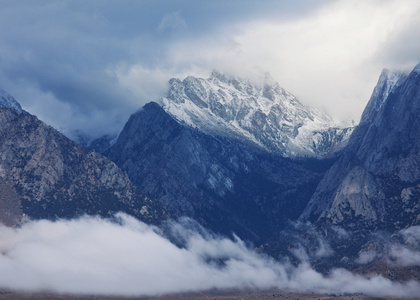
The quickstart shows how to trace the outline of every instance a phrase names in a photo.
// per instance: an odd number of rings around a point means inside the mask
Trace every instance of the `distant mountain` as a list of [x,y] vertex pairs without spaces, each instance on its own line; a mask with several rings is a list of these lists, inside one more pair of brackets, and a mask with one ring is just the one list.
[[193,217],[212,230],[228,234],[235,232],[244,238],[258,243],[277,235],[289,220],[296,220],[302,212],[320,179],[332,160],[319,161],[316,157],[331,157],[345,146],[353,128],[338,127],[327,115],[315,109],[306,107],[267,76],[259,84],[213,72],[209,79],[189,77],[183,80],[171,79],[167,97],[161,99],[161,105],[151,102],[132,115],[114,145],[98,140],[91,144],[107,156],[126,172],[132,182],[149,197],[159,200],[173,215]]
[[226,234],[234,232],[244,238],[258,243],[276,235],[287,223],[290,219],[298,219],[330,161],[320,161],[313,159],[292,160],[273,153],[254,143],[226,135],[214,135],[176,119],[156,103],[151,102],[132,115],[114,145],[104,153],[126,172],[130,179],[140,190],[153,199],[158,199],[175,216],[190,216],[212,230]]
[[305,106],[294,96],[282,88],[267,75],[258,83],[213,72],[209,79],[197,78],[190,76],[182,81],[174,78],[170,80],[170,87],[167,97],[162,98],[163,108],[179,122],[190,126],[210,135],[227,137],[254,144],[268,151],[290,157],[323,157],[343,148],[354,128],[339,126],[326,114],[316,109]]
[[70,218],[87,213],[96,215],[109,216],[118,211],[126,212],[148,222],[155,223],[159,222],[164,214],[162,206],[139,194],[131,182],[115,164],[105,157],[93,151],[88,151],[68,139],[60,133],[28,113],[21,112],[20,105],[4,92],[2,95],[9,101],[4,106],[13,108],[0,108],[0,221],[8,225],[17,224],[27,217],[38,219]]

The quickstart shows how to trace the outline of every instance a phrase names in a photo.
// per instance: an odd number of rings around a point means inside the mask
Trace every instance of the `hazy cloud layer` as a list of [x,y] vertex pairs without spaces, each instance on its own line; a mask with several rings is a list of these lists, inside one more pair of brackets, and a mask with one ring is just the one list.
[[420,2],[415,0],[379,0],[359,1],[355,0],[317,1],[210,1],[163,0],[157,1],[6,1],[1,2],[0,19],[0,87],[14,95],[24,108],[53,126],[74,129],[84,129],[97,136],[106,132],[117,133],[131,114],[145,103],[156,99],[165,93],[167,80],[174,76],[182,77],[187,75],[206,76],[215,68],[245,77],[252,77],[256,69],[267,71],[285,88],[298,96],[303,102],[326,108],[336,116],[358,118],[383,67],[410,69],[420,60],[419,16]]
[[343,269],[332,270],[329,276],[325,277],[310,268],[304,259],[297,268],[286,262],[281,263],[257,254],[251,250],[239,239],[232,240],[210,234],[203,229],[189,226],[187,222],[169,224],[172,237],[183,242],[184,246],[180,249],[163,236],[158,229],[147,225],[120,213],[113,222],[93,217],[85,217],[78,220],[52,222],[48,221],[29,222],[17,229],[0,226],[0,287],[28,290],[38,290],[45,289],[67,293],[133,295],[158,295],[168,293],[203,290],[213,288],[266,288],[275,287],[294,290],[342,293],[364,293],[377,296],[414,296],[420,294],[420,286],[419,282],[395,283],[378,275],[368,278],[354,275]]

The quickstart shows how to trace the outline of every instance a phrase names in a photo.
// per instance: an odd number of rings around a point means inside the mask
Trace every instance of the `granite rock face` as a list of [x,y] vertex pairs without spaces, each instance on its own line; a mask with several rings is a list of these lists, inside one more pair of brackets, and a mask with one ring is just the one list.
[[[109,216],[118,211],[123,211],[146,221],[154,223],[158,222],[163,213],[160,205],[139,194],[131,182],[115,164],[105,157],[93,151],[87,151],[77,144],[71,141],[51,127],[46,125],[34,116],[11,108],[0,108],[0,184],[1,188],[0,195],[0,217],[2,222],[8,225],[16,224],[26,217],[35,218],[66,218],[86,214]],[[147,206],[149,214],[141,214],[142,206]]]
[[420,224],[420,103],[420,65],[409,74],[395,74],[386,70],[382,73],[377,85],[364,112],[359,126],[355,129],[343,154],[326,174],[310,201],[301,218],[317,223],[336,224],[355,229],[367,228],[397,230],[413,225]]

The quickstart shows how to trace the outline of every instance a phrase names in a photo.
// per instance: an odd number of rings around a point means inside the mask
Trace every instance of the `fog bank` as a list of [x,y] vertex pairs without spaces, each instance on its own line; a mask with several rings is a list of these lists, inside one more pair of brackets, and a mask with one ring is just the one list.
[[332,270],[327,278],[310,268],[309,264],[304,261],[296,268],[285,260],[280,262],[256,253],[238,238],[232,240],[209,233],[202,228],[192,227],[189,222],[172,222],[168,225],[171,230],[171,235],[184,243],[182,248],[170,242],[158,228],[147,225],[127,215],[117,214],[114,220],[106,220],[95,217],[83,217],[76,220],[44,221],[31,221],[18,228],[0,227],[0,288],[7,288],[30,291],[49,290],[61,293],[114,295],[159,295],[171,293],[200,291],[208,289],[241,288],[267,289],[272,287],[302,291],[311,291],[335,293],[363,293],[375,296],[415,296],[420,294],[420,283],[413,281],[402,283],[393,282],[380,276],[368,278],[355,275],[344,269]]

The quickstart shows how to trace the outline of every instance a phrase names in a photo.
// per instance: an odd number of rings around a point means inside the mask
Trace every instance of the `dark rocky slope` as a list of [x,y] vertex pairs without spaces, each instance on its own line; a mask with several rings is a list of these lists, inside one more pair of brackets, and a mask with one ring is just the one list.
[[7,225],[13,225],[19,222],[26,216],[33,218],[66,218],[86,214],[109,216],[115,212],[122,211],[133,215],[144,221],[155,223],[159,222],[163,215],[162,207],[158,204],[139,194],[133,185],[120,169],[108,159],[93,151],[87,151],[32,115],[9,108],[0,108],[0,220]]
[[176,216],[191,216],[214,231],[229,234],[233,232],[244,238],[258,243],[276,235],[283,228],[289,219],[296,219],[301,213],[322,175],[327,163],[319,163],[316,159],[297,162],[273,155],[250,143],[224,137],[210,135],[184,124],[179,123],[156,103],[150,103],[131,116],[115,144],[106,152],[107,156],[123,169],[135,185],[150,197],[158,199]]

